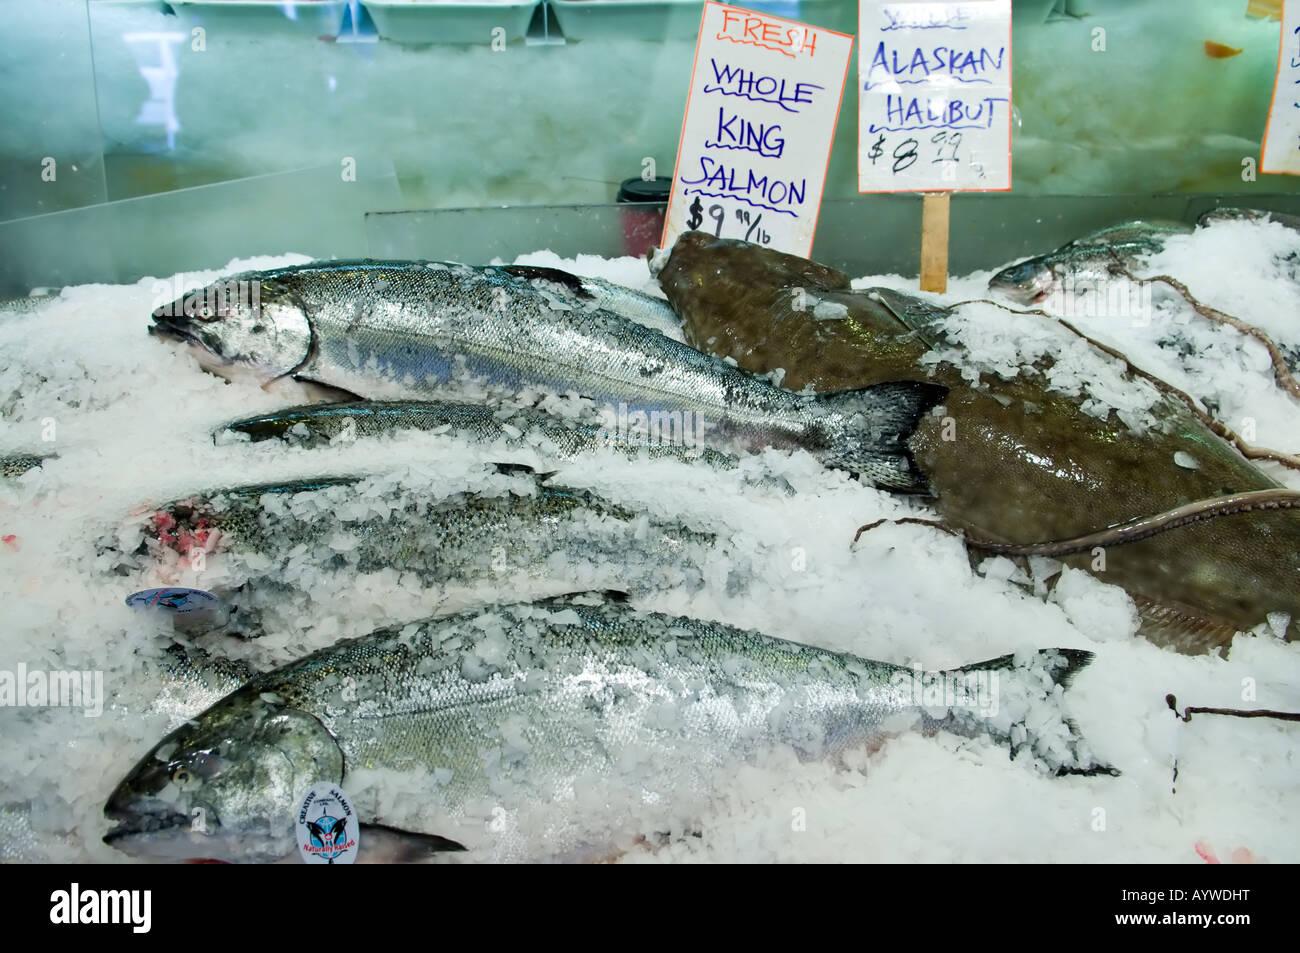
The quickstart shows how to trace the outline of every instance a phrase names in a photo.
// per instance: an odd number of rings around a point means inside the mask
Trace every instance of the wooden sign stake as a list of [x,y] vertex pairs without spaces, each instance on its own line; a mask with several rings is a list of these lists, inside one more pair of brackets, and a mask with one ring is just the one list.
[[949,206],[951,192],[923,193],[923,209],[921,253],[920,290],[942,294],[946,292],[948,263],[949,223]]

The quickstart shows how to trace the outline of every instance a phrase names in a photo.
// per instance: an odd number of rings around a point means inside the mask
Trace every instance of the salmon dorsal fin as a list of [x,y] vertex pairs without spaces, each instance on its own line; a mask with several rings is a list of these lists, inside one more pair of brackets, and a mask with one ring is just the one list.
[[527,280],[533,280],[538,279],[548,281],[567,287],[580,297],[594,300],[594,295],[585,287],[581,278],[563,270],[544,266],[516,265],[508,265],[498,268],[503,272]]
[[624,590],[605,589],[601,590],[579,590],[554,596],[536,601],[536,605],[554,606],[577,605],[602,605],[627,604],[630,600],[630,594]]

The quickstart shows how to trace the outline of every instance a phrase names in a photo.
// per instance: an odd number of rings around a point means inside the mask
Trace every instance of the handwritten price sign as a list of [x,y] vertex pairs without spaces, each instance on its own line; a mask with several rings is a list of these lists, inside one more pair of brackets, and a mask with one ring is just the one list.
[[821,200],[829,154],[852,49],[852,36],[711,1],[705,4],[662,244],[668,248],[682,231],[701,228],[720,237],[742,239],[805,257],[810,253]]
[[1260,170],[1266,173],[1300,174],[1300,0],[1290,0],[1284,4],[1279,55],[1274,87],[1263,143]]
[[859,40],[859,192],[991,190],[1010,190],[1011,46],[1011,0],[969,0],[965,2],[914,2],[910,0],[861,0]]

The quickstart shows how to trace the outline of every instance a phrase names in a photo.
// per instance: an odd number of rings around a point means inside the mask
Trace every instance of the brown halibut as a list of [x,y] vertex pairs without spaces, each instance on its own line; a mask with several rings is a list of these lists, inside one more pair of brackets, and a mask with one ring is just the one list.
[[[923,421],[911,441],[916,461],[931,482],[938,512],[952,526],[982,538],[1018,544],[1065,539],[1209,497],[1279,486],[1171,398],[1154,409],[1161,426],[1137,436],[1112,411],[1105,420],[1082,412],[1080,399],[1047,391],[1042,366],[1009,381],[986,375],[975,388],[951,364],[921,365],[938,332],[926,324],[937,310],[918,299],[882,289],[852,291],[847,275],[823,265],[742,242],[692,232],[682,235],[658,278],[692,345],[733,359],[755,373],[784,368],[783,386],[831,391],[899,379],[934,380],[951,388],[944,411]],[[1155,642],[1191,654],[1228,644],[1236,631],[1254,627],[1275,612],[1290,614],[1287,639],[1300,636],[1300,509],[1242,513],[1184,526],[1135,543],[1107,548],[1100,572],[1091,553],[1062,557],[1062,561],[1127,589],[1143,611],[1142,633]],[[1193,470],[1173,462],[1178,451],[1191,455],[1199,466]],[[808,302],[823,302],[820,318]]]

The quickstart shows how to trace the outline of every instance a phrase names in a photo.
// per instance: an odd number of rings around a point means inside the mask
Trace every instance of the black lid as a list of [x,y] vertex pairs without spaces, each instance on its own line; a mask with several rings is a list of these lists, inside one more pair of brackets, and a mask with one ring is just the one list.
[[667,202],[671,194],[672,179],[668,177],[657,177],[649,182],[638,177],[625,180],[621,183],[616,202],[623,203]]

